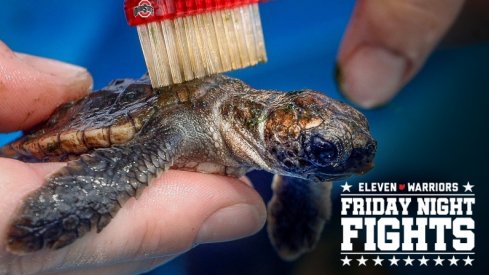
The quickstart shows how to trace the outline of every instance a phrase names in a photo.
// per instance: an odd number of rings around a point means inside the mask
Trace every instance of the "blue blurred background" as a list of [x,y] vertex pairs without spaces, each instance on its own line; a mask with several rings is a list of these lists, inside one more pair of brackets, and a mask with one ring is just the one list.
[[[471,273],[484,270],[483,260],[486,256],[487,238],[483,233],[488,231],[487,222],[488,153],[489,85],[489,42],[460,48],[448,48],[437,50],[429,59],[425,67],[390,104],[381,109],[366,112],[379,146],[375,169],[361,178],[362,180],[389,181],[469,181],[474,184],[477,197],[476,212],[476,254],[475,267],[468,269],[456,268],[416,269],[342,268],[339,259],[341,237],[339,215],[335,215],[317,250],[294,263],[284,263],[274,253],[263,230],[257,235],[241,240],[223,244],[201,245],[150,274],[290,274],[391,273],[430,272],[439,273],[467,271]],[[122,0],[101,1],[91,0],[71,2],[53,0],[49,1],[10,1],[0,9],[0,39],[16,51],[53,58],[87,67],[94,76],[96,90],[115,78],[138,77],[146,71],[135,28],[127,27],[122,8]],[[255,87],[285,90],[308,88],[324,91],[330,96],[344,100],[339,93],[333,78],[336,53],[354,4],[354,0],[338,1],[309,0],[305,1],[281,0],[260,5],[269,61],[265,64],[231,73]],[[266,200],[270,197],[270,174],[253,172],[250,176]],[[20,134],[0,134],[0,146]],[[349,181],[358,182],[358,178]]]

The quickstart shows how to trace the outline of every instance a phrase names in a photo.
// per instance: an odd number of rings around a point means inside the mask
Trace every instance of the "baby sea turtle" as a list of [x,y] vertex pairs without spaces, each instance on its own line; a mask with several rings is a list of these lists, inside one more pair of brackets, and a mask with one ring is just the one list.
[[69,161],[65,167],[48,177],[42,187],[28,195],[11,223],[7,237],[8,249],[12,252],[21,254],[47,248],[57,249],[68,245],[95,227],[98,233],[108,224],[126,200],[139,194],[151,179],[170,168],[238,177],[253,169],[262,169],[275,174],[272,187],[274,192],[269,208],[268,231],[275,248],[284,259],[294,259],[312,248],[318,240],[324,224],[331,214],[331,181],[367,171],[371,168],[377,144],[370,135],[367,121],[363,115],[351,107],[317,92],[305,90],[288,93],[254,89],[239,80],[220,75],[214,75],[153,91],[147,75],[138,80],[122,79],[113,81],[106,87],[79,100],[60,106],[48,121],[36,127],[18,140],[0,149],[1,155],[28,161]]

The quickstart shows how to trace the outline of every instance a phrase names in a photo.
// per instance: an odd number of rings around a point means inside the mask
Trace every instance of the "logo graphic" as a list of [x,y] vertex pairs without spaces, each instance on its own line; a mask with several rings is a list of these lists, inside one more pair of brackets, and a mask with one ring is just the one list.
[[152,5],[149,0],[141,0],[138,4],[138,6],[134,7],[134,15],[135,17],[139,16],[143,18],[146,18],[154,14],[154,9]]
[[357,185],[351,185],[345,182],[342,186],[341,201],[341,224],[343,233],[341,247],[341,261],[344,266],[472,266],[475,254],[475,222],[472,216],[474,211],[475,203],[474,185],[469,182],[463,185],[456,182],[361,182]]

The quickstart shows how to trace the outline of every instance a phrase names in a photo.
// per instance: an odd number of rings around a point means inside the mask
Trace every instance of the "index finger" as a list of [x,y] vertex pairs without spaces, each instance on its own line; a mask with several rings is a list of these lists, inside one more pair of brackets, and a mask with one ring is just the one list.
[[48,117],[56,107],[65,102],[76,99],[86,94],[90,91],[92,84],[92,79],[87,70],[81,67],[49,59],[20,54],[12,52],[4,43],[0,41],[0,132],[8,132],[16,130],[22,130],[30,128]]

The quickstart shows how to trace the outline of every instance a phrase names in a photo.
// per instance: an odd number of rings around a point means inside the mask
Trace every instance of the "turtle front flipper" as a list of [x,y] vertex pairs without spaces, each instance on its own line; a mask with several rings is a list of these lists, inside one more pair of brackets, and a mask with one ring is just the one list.
[[274,194],[268,205],[268,223],[267,230],[273,245],[281,257],[286,260],[294,260],[304,253],[312,250],[319,239],[325,223],[331,217],[331,194],[332,182],[313,182],[298,178],[287,177],[275,175],[273,180],[272,187]]
[[158,132],[158,137],[152,139],[148,138],[149,142],[144,144],[134,142],[109,148],[98,149],[89,154],[82,155],[78,160],[72,161],[47,179],[44,185],[27,196],[11,224],[8,233],[8,249],[12,252],[21,254],[47,248],[57,249],[65,246],[73,242],[95,227],[99,233],[110,221],[121,207],[130,197],[135,196],[148,184],[150,180],[161,172],[169,169],[174,159],[178,157],[178,149],[182,144],[182,135],[174,131]]

